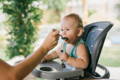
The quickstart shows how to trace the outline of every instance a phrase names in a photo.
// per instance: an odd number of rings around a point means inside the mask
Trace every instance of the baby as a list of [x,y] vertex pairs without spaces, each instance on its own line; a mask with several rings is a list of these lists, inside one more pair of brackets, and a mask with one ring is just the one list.
[[57,49],[44,57],[43,60],[43,61],[47,61],[52,60],[56,58],[60,58],[61,60],[65,62],[65,66],[68,68],[75,69],[86,69],[88,67],[89,61],[88,52],[87,52],[85,44],[82,38],[81,37],[83,32],[84,32],[83,28],[83,24],[81,19],[77,14],[71,13],[73,14],[70,14],[66,16],[65,16],[61,22],[61,26],[60,35],[62,37],[63,41]]

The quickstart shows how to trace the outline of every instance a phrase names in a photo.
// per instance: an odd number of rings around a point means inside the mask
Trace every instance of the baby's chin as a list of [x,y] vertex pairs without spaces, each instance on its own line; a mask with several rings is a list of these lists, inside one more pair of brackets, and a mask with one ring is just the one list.
[[72,41],[68,39],[69,40],[64,40],[65,42],[71,44],[75,44],[76,43],[75,39],[74,41]]

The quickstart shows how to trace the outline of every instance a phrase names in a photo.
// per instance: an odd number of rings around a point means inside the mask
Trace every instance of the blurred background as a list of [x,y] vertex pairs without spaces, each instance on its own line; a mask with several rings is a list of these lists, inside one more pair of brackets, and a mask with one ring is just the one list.
[[[24,58],[35,50],[42,42],[48,33],[54,28],[59,29],[60,27],[60,20],[66,15],[70,13],[77,13],[83,20],[84,25],[86,25],[93,22],[100,21],[109,21],[113,23],[114,25],[112,28],[109,32],[105,41],[104,46],[102,50],[100,58],[99,63],[104,65],[105,66],[109,69],[111,75],[110,78],[113,79],[119,79],[118,75],[120,74],[120,60],[119,62],[120,56],[120,7],[120,0],[101,0],[103,1],[97,0],[10,0],[12,1],[6,0],[0,0],[0,58],[1,58],[11,64],[14,64],[15,61],[24,59]],[[28,80],[40,80],[36,78],[34,77],[29,79],[30,75],[25,79]]]

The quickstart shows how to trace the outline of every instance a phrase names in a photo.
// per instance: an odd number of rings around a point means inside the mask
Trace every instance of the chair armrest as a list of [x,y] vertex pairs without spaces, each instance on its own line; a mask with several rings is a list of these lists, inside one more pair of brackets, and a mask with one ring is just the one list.
[[91,79],[96,79],[109,78],[110,76],[110,74],[106,67],[102,66],[104,65],[97,64],[98,69],[99,67],[103,72],[104,70],[104,74],[102,75],[101,76],[99,72],[96,72],[92,73],[86,72],[86,76],[83,78],[91,78],[89,79],[93,78]]
[[105,72],[104,75],[101,76],[101,78],[109,78],[110,76],[110,74],[107,68],[100,64],[98,64],[97,67],[98,67],[104,71]]

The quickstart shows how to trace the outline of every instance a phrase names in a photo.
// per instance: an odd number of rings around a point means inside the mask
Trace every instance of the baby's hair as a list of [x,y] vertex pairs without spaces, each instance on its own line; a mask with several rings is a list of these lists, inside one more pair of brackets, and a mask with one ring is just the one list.
[[83,24],[82,19],[79,17],[80,16],[74,13],[72,13],[64,17],[65,18],[71,17],[69,18],[74,18],[77,24],[78,24],[77,27],[79,27],[83,28]]

